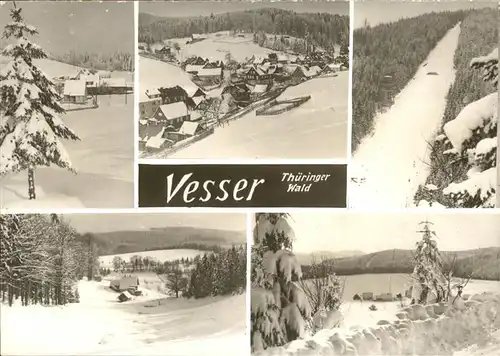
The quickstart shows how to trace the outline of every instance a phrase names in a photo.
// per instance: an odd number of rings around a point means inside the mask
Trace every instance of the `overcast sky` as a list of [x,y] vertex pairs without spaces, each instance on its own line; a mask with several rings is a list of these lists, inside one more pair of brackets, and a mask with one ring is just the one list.
[[422,237],[416,232],[419,222],[427,219],[432,222],[438,237],[437,241],[440,250],[464,250],[485,247],[500,246],[500,213],[492,214],[483,212],[479,213],[427,214],[419,213],[318,213],[292,213],[294,231],[297,239],[294,245],[294,251],[299,252],[358,250],[368,253],[395,248],[404,249],[414,249],[415,243]]
[[153,228],[159,228],[173,226],[180,226],[202,228],[237,231],[246,231],[246,214],[242,213],[231,214],[223,213],[137,213],[126,214],[108,213],[106,214],[69,214],[64,216],[78,232],[82,233],[89,232],[105,232],[131,230],[147,230]]
[[208,16],[212,14],[216,14],[254,9],[267,8],[278,8],[300,12],[324,12],[345,15],[349,15],[349,1],[316,1],[312,2],[308,1],[299,2],[289,1],[284,2],[278,1],[258,1],[254,2],[248,1],[229,2],[197,1],[179,2],[140,2],[139,11],[145,13],[166,17],[180,17],[203,16]]
[[372,26],[384,23],[396,21],[402,18],[413,17],[426,13],[435,12],[452,11],[467,9],[490,7],[494,8],[498,6],[498,0],[481,0],[467,1],[463,0],[427,1],[395,1],[368,0],[362,1],[358,0],[354,2],[354,28],[363,27],[365,20]]
[[[38,36],[30,37],[30,40],[38,44],[49,53],[64,54],[74,49],[80,52],[110,53],[117,51],[133,52],[134,48],[134,2],[86,2],[46,1],[32,2],[16,1],[17,6],[22,8],[22,15],[25,22],[36,27],[39,32]],[[0,9],[0,31],[3,31],[4,24],[11,22],[10,13],[13,4],[8,0]]]

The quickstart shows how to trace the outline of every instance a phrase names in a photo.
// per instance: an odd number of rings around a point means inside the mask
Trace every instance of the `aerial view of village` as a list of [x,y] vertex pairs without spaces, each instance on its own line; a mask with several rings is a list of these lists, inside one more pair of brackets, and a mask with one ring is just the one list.
[[[167,214],[118,213],[86,214],[0,214],[0,296],[1,355],[131,355],[200,356],[207,355],[207,350],[223,350],[223,355],[241,355],[250,354],[246,333],[246,214],[205,213]],[[18,259],[20,249],[23,257]]]
[[216,159],[221,158],[316,158],[345,159],[347,155],[348,56],[349,50],[349,2],[287,2],[263,3],[241,2],[197,2],[195,7],[191,2],[170,2],[166,3],[144,2],[139,6],[139,142],[140,158]]
[[[133,207],[134,122],[133,118],[134,24],[134,3],[116,2],[3,2],[0,7],[0,20],[3,30],[0,46],[0,118],[0,171],[1,207],[10,209],[73,208],[120,208]],[[114,31],[105,31],[106,26],[113,26]]]

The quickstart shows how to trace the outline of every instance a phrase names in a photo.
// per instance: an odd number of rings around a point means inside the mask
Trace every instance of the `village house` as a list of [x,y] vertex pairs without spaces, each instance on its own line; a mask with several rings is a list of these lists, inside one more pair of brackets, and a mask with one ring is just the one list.
[[269,85],[265,84],[256,84],[252,90],[251,92],[252,96],[252,97],[256,98],[261,96],[269,90]]
[[158,88],[148,88],[150,89],[146,89],[145,93],[148,98],[150,99],[161,98],[161,94]]
[[164,58],[169,57],[173,55],[172,50],[170,47],[164,46],[160,49],[156,49],[155,52],[156,55],[161,57]]
[[153,118],[164,124],[166,126],[171,125],[177,128],[181,126],[183,122],[189,120],[190,116],[188,109],[185,103],[181,101],[169,104],[162,105],[158,108],[153,116]]
[[83,104],[87,103],[87,91],[86,82],[83,80],[68,80],[64,83],[63,96],[63,100],[68,103]]
[[192,64],[187,64],[185,67],[185,71],[189,74],[194,75],[198,74],[198,72],[204,68],[205,64],[200,65]]
[[94,87],[88,87],[89,94],[96,95],[124,94],[129,93],[133,91],[133,83],[127,83],[126,79],[122,77],[117,77],[109,78],[103,77],[100,81],[98,86]]
[[160,91],[160,96],[162,99],[162,104],[169,104],[179,102],[185,102],[189,97],[189,96],[185,90],[180,86],[177,85],[173,87],[163,88],[158,88],[159,93]]
[[196,78],[203,82],[207,82],[213,84],[219,83],[223,78],[223,73],[222,68],[218,67],[219,68],[203,68],[196,73]]
[[206,93],[198,87],[196,86],[182,86],[182,87],[190,98],[194,98],[199,97],[204,98],[206,97]]
[[119,292],[137,288],[139,285],[139,278],[135,276],[130,276],[126,277],[123,277],[119,279],[110,281],[110,288],[114,290]]
[[222,91],[221,95],[224,97],[225,95],[229,95],[237,102],[244,101],[242,102],[250,101],[250,90],[248,86],[243,82],[238,82],[236,83],[232,83],[226,86]]
[[165,127],[158,135],[153,137],[149,138],[145,144],[145,146],[146,150],[151,151],[159,151],[172,146],[175,142],[172,140],[163,137],[165,131]]
[[182,125],[178,132],[181,134],[191,137],[196,135],[202,132],[203,130],[202,126],[198,123],[196,122],[185,121]]
[[248,68],[244,74],[245,79],[248,80],[253,80],[257,81],[269,79],[271,78],[271,75],[267,73],[262,69],[256,66],[252,66]]
[[198,56],[193,56],[186,59],[186,60],[183,64],[184,66],[191,65],[200,66],[204,66],[208,61],[208,60]]
[[160,98],[153,98],[151,99],[150,99],[139,102],[139,113],[140,119],[149,118],[153,116],[156,111],[162,104],[162,99]]

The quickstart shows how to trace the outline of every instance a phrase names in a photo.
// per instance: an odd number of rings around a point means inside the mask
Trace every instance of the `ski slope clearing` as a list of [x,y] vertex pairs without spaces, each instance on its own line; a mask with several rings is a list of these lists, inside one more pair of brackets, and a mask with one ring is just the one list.
[[113,266],[112,262],[115,257],[119,257],[126,261],[129,261],[131,257],[137,255],[137,256],[154,258],[161,262],[179,260],[182,258],[189,258],[191,259],[199,255],[203,255],[210,252],[198,250],[190,249],[168,249],[166,250],[159,250],[143,251],[131,253],[118,254],[112,255],[100,256],[99,259],[101,267],[108,268],[112,268]]
[[217,348],[232,356],[240,353],[245,342],[245,295],[229,297],[205,298],[195,300],[166,298],[160,294],[149,291],[143,296],[125,303],[115,302],[117,294],[108,288],[109,282],[90,282],[82,281],[79,286],[81,302],[63,307],[19,306],[10,307],[2,306],[0,315],[2,340],[0,354],[9,355],[153,355],[206,355],[208,350]]
[[460,24],[451,29],[431,52],[407,86],[396,96],[393,106],[376,118],[374,134],[362,141],[353,158],[351,176],[351,187],[349,195],[349,206],[355,208],[401,208],[414,206],[413,197],[419,185],[425,183],[430,151],[429,142],[433,141],[436,132],[440,126],[446,103],[447,92],[455,77],[453,60],[460,31]]
[[221,127],[215,129],[215,133],[200,141],[173,154],[168,158],[190,158],[194,159],[209,158],[215,159],[222,158],[241,158],[245,159],[260,158],[314,158],[345,159],[347,154],[347,120],[348,88],[348,72],[341,72],[337,77],[317,78],[287,89],[277,100],[288,99],[300,96],[311,95],[311,99],[303,105],[292,110],[279,115],[263,116],[257,116],[254,111]]

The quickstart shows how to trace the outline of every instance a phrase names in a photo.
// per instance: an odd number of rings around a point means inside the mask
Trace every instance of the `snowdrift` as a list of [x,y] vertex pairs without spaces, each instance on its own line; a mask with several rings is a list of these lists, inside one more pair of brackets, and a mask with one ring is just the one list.
[[486,341],[493,330],[500,328],[500,295],[491,293],[473,294],[468,300],[460,299],[456,300],[453,307],[448,308],[444,303],[432,304],[427,306],[413,305],[400,310],[397,316],[399,320],[394,321],[380,320],[375,327],[346,330],[338,329],[326,329],[322,330],[312,337],[294,341],[282,347],[265,350],[254,354],[260,356],[279,355],[422,355],[449,353]]

